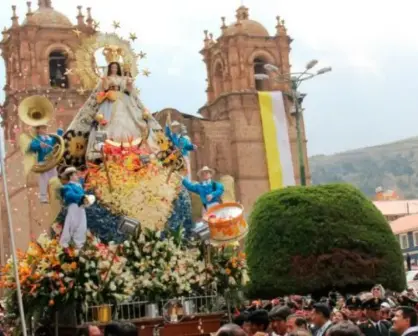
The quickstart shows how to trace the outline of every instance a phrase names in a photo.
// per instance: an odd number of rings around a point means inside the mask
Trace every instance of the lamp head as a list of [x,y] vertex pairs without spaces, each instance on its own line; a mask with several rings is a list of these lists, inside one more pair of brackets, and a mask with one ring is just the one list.
[[118,232],[122,234],[128,234],[130,235],[135,233],[138,227],[140,227],[140,223],[138,220],[131,218],[127,217],[123,217],[120,221],[118,225]]
[[309,61],[306,66],[306,70],[309,70],[316,66],[318,64],[318,60],[314,59],[310,61]]
[[208,224],[204,222],[197,222],[194,227],[191,231],[192,237],[203,242],[205,242],[209,240],[210,238],[210,232]]
[[326,68],[321,68],[321,69],[317,71],[317,75],[321,75],[332,71],[332,67],[324,67]]

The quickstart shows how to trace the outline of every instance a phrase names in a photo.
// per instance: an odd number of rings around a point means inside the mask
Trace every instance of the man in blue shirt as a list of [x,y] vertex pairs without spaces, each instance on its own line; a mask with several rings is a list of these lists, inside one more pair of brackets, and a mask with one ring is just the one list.
[[[37,163],[41,165],[46,163],[48,155],[52,153],[54,147],[57,143],[56,139],[48,135],[46,125],[42,125],[34,128],[36,134],[29,146],[28,151],[37,154]],[[48,189],[48,183],[51,178],[57,176],[56,168],[53,168],[50,170],[40,174],[39,181],[39,197],[41,203],[48,203],[48,197],[47,193]],[[63,131],[60,127],[57,131],[57,135],[61,136],[63,135]]]
[[189,191],[195,193],[199,195],[203,206],[202,215],[211,207],[218,204],[222,203],[221,198],[224,192],[224,186],[219,182],[211,180],[214,174],[214,170],[206,166],[198,171],[197,175],[201,181],[199,182],[193,182],[186,178],[183,179],[183,186]]

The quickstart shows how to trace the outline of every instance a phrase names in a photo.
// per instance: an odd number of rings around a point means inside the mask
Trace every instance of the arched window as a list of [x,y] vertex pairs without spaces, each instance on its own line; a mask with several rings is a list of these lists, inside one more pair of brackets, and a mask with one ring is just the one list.
[[49,59],[49,67],[50,81],[50,85],[55,88],[68,88],[69,84],[67,75],[65,74],[67,65],[67,59],[63,52],[58,51],[50,52]]
[[215,67],[213,82],[214,96],[217,97],[224,92],[223,83],[223,71],[221,63],[217,63]]
[[[259,58],[255,58],[254,61],[254,74],[267,74],[267,72],[264,66],[266,63],[263,59]],[[256,77],[255,82],[255,87],[257,91],[264,91],[268,90],[268,80],[258,79]]]

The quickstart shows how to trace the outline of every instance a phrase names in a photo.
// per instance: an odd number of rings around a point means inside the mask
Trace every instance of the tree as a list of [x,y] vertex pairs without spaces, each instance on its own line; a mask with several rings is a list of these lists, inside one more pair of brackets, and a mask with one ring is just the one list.
[[400,247],[387,222],[378,209],[356,188],[347,184],[327,184],[318,186],[302,187],[290,187],[269,192],[261,196],[256,202],[250,217],[250,227],[246,242],[247,260],[251,279],[248,289],[248,295],[253,298],[271,298],[287,294],[311,294],[315,296],[326,294],[334,288],[342,293],[355,293],[365,290],[370,290],[373,285],[378,283],[389,289],[402,291],[406,284],[402,253]]

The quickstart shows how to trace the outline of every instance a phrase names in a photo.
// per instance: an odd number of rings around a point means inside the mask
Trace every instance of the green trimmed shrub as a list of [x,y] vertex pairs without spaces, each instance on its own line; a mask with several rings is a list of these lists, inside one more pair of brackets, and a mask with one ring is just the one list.
[[351,185],[343,184],[327,184],[317,186],[301,187],[297,186],[271,191],[261,196],[256,202],[250,216],[250,227],[246,242],[247,259],[251,280],[248,287],[248,295],[252,298],[271,298],[287,294],[311,294],[315,296],[325,295],[334,288],[342,293],[355,293],[365,290],[370,290],[374,284],[381,284],[386,288],[399,291],[405,289],[406,283],[403,259],[399,244],[382,214],[361,192]]

